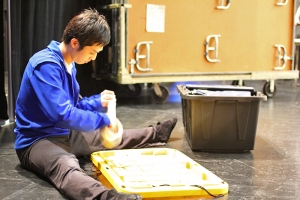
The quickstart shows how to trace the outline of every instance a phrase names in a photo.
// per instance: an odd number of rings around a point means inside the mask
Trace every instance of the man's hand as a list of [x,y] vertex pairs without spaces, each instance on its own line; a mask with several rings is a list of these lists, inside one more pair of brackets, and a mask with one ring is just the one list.
[[108,126],[114,133],[118,133],[118,128],[119,130],[118,123],[114,123],[113,125],[112,123]]
[[105,91],[101,92],[101,100],[100,98],[101,102],[103,108],[104,107],[106,108],[108,106],[108,102],[111,100],[115,100],[116,98],[114,91],[107,90],[103,90]]

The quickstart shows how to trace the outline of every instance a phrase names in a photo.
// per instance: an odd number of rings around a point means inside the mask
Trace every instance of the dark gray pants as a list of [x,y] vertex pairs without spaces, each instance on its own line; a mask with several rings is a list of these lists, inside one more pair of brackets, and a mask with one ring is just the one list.
[[[105,199],[108,189],[101,184],[100,182],[89,176],[80,168],[77,157],[91,154],[93,152],[107,149],[100,143],[99,133],[97,129],[95,132],[87,133],[76,131],[72,131],[68,137],[56,137],[43,139],[38,141],[29,147],[21,150],[17,150],[17,154],[21,163],[21,166],[50,180],[54,185],[63,195],[69,199],[83,200],[84,199],[94,199],[102,194],[101,199]],[[159,143],[156,134],[156,127],[151,126],[143,129],[134,129],[124,130],[121,144],[113,149],[125,149],[146,147],[163,145],[164,143]]]

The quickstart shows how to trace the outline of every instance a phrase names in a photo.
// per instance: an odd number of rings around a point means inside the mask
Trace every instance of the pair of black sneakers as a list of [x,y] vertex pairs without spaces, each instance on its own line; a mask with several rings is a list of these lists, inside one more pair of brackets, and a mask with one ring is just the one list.
[[109,190],[103,197],[103,195],[102,193],[101,197],[96,198],[95,200],[105,199],[106,200],[142,200],[142,197],[140,195],[136,194],[127,194],[119,192],[118,192],[114,189]]
[[142,200],[142,197],[140,195],[136,194],[130,194],[120,193],[115,190],[116,189],[112,189],[108,192],[107,196],[107,200]]

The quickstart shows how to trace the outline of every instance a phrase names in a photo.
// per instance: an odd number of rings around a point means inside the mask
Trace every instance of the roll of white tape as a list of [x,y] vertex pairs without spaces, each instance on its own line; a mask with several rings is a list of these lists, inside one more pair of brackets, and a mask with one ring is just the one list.
[[104,147],[110,149],[115,147],[119,145],[121,142],[122,141],[123,127],[120,121],[116,118],[115,119],[115,120],[118,126],[118,132],[116,133],[110,128],[106,126],[101,128],[100,131],[100,141]]
[[107,113],[107,114],[110,120],[112,125],[114,126],[116,123],[116,100],[114,99],[115,100],[111,100],[108,102]]

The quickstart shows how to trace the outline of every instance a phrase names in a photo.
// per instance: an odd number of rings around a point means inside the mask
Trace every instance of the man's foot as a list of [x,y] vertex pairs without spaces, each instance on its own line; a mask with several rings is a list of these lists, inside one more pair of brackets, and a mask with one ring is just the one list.
[[140,195],[136,194],[127,194],[119,192],[118,193],[115,189],[111,189],[107,194],[107,195],[106,199],[109,200],[142,200],[142,197]]
[[167,142],[170,137],[171,133],[175,126],[177,122],[177,117],[173,117],[170,119],[162,122],[158,122],[157,125],[156,129],[157,128],[156,132],[159,139],[159,142]]

